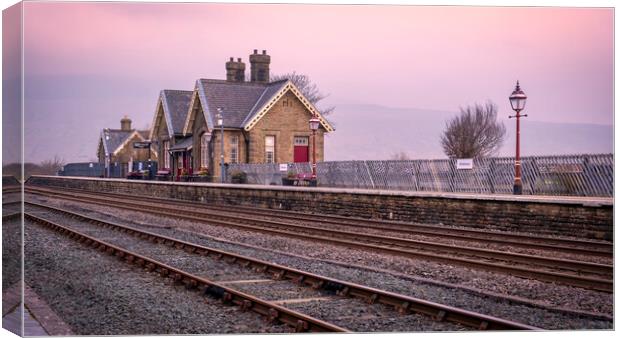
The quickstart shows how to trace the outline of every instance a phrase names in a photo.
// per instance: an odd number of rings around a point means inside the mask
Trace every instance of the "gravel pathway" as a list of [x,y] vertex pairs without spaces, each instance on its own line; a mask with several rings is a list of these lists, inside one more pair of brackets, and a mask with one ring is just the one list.
[[[49,199],[50,205],[58,205],[113,221],[118,221],[189,241],[247,255],[320,274],[429,300],[521,322],[549,329],[613,328],[612,321],[585,315],[580,315],[507,301],[465,290],[461,286],[508,295],[513,295],[534,300],[547,306],[595,312],[612,317],[613,309],[613,295],[605,293],[540,282],[446,265],[346,249],[330,245],[321,245],[288,238],[269,236],[160,217],[156,217],[143,213],[123,211],[53,199]],[[441,286],[420,279],[431,279],[454,284],[450,287]],[[246,245],[229,243],[225,240],[243,243]],[[382,269],[388,272],[380,272],[372,270]],[[48,199],[37,197],[40,202]],[[260,251],[252,245],[264,248]],[[357,267],[346,267],[342,265],[354,265]],[[203,236],[190,231],[200,232]],[[300,254],[307,257],[295,257]],[[342,264],[333,264],[334,260]],[[373,268],[364,268],[359,265]]]
[[150,273],[131,265],[119,263],[117,259],[81,245],[66,237],[27,222],[26,227],[26,259],[25,263],[26,281],[71,327],[77,335],[129,335],[243,333],[268,333],[291,332],[290,328],[284,325],[270,326],[258,315],[252,312],[241,312],[235,307],[221,305],[219,301],[200,296],[195,292],[189,292],[182,286],[176,286],[167,279],[163,279],[156,273]]

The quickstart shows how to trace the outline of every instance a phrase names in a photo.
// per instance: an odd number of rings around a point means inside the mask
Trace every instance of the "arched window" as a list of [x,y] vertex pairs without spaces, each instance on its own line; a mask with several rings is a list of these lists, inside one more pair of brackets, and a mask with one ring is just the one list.
[[200,167],[203,168],[207,168],[208,166],[209,161],[208,154],[208,146],[210,139],[211,135],[210,134],[205,132],[201,135],[200,140]]

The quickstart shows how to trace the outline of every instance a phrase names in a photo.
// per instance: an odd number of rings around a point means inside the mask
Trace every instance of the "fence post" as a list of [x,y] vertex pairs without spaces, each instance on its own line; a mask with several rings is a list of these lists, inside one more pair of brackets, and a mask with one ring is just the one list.
[[375,184],[372,176],[368,165],[368,161],[364,161],[364,165],[365,165],[368,176],[371,182],[372,188],[375,189]]
[[455,159],[451,158],[450,157],[448,161],[449,175],[449,186],[450,192],[456,192],[455,181],[455,170],[456,172],[455,163]]
[[487,173],[487,179],[489,183],[490,194],[494,194],[495,192],[495,186],[494,188],[495,182],[495,159],[490,159],[489,166],[489,170]]

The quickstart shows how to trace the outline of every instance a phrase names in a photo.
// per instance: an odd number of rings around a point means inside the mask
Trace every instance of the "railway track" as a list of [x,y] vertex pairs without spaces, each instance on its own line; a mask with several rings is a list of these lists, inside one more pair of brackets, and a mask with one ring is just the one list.
[[[240,306],[244,310],[253,309],[273,320],[277,319],[292,326],[299,331],[344,331],[346,326],[338,324],[331,324],[325,319],[317,319],[309,315],[296,312],[304,309],[304,303],[337,304],[330,308],[330,316],[336,316],[334,308],[351,306],[375,308],[369,313],[378,314],[377,318],[366,318],[365,320],[380,320],[400,318],[402,323],[411,320],[411,316],[424,315],[425,320],[445,322],[447,330],[458,330],[461,326],[482,330],[541,330],[534,327],[431,302],[326,277],[232,253],[191,243],[162,235],[99,219],[62,209],[45,206],[36,206],[35,210],[26,212],[26,219],[64,233],[77,240],[114,254],[130,262],[139,264],[182,283],[189,288],[196,289],[227,302]],[[218,283],[201,276],[206,273],[213,275],[213,261],[234,280],[220,274]],[[261,294],[272,293],[274,289],[289,296],[285,299],[261,300]],[[52,220],[58,215],[72,218],[68,221]],[[203,264],[207,260],[212,261],[208,266]],[[322,315],[315,310],[311,315]],[[340,322],[348,322],[340,316]],[[128,246],[137,252],[128,251]],[[245,280],[237,280],[240,275]]]
[[222,226],[330,243],[343,246],[409,257],[426,259],[451,264],[455,264],[514,275],[520,277],[558,283],[612,293],[613,287],[613,266],[609,265],[502,252],[492,250],[474,249],[466,247],[408,240],[392,237],[371,235],[314,227],[302,226],[287,222],[263,220],[250,217],[202,211],[183,210],[181,214],[177,208],[134,201],[130,206],[126,200],[122,201],[82,193],[78,196],[63,196],[62,198],[101,205],[112,206],[127,210],[143,212],[147,211],[154,214]]
[[[440,236],[450,239],[504,245],[529,249],[537,249],[585,255],[607,257],[611,259],[613,252],[613,244],[609,242],[556,238],[501,232],[492,232],[480,230],[456,228],[434,225],[383,220],[374,220],[332,215],[312,214],[274,209],[265,209],[250,207],[234,206],[234,210],[248,215],[272,218],[276,217],[283,220],[310,222],[320,224],[327,224],[331,226],[352,226],[362,230],[369,229],[407,235],[417,235]],[[203,203],[171,199],[98,192],[97,196],[105,196],[138,202],[159,203],[176,206],[182,208],[196,208],[206,211],[231,212],[231,206],[207,205]],[[71,196],[75,194],[86,193],[82,190],[72,189],[49,189],[30,186],[26,186],[26,191],[33,193],[61,194],[65,196]]]

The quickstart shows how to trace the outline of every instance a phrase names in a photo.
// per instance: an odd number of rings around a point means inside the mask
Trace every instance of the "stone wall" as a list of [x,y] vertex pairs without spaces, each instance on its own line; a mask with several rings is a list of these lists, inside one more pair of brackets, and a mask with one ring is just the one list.
[[2,186],[5,187],[19,186],[21,185],[19,181],[13,176],[5,175],[3,175],[2,178]]
[[91,191],[113,192],[167,198],[175,198],[203,202],[209,204],[248,206],[367,218],[398,220],[412,222],[461,226],[489,229],[528,232],[539,234],[550,234],[612,240],[613,236],[613,199],[552,198],[533,196],[438,194],[388,191],[378,191],[329,188],[311,188],[246,185],[132,181],[113,179],[70,178],[46,176],[33,176],[27,181],[29,185],[75,188]]
[[[294,136],[304,136],[309,138],[309,159],[312,160],[312,132],[309,126],[309,120],[312,116],[311,114],[299,99],[290,91],[289,91],[280,98],[260,121],[249,131],[250,147],[249,151],[250,155],[249,163],[265,163],[265,136],[275,136],[275,163],[286,163],[293,162],[294,146]],[[324,153],[324,130],[321,126],[316,134],[317,160],[319,162],[323,161]]]

